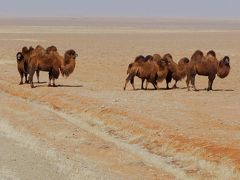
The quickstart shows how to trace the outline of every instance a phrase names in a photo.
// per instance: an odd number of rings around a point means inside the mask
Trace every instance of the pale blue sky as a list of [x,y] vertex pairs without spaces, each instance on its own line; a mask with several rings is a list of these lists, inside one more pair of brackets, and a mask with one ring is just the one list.
[[0,16],[41,16],[45,17],[48,16],[65,16],[70,17],[89,16],[111,16],[109,17],[115,16],[122,17],[120,16],[129,17],[171,17],[200,18],[225,18],[227,19],[236,18],[240,19],[240,0],[1,0],[0,11]]

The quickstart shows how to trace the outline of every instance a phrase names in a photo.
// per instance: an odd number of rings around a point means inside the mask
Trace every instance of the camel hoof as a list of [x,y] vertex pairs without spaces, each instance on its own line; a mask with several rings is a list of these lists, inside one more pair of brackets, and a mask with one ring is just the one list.
[[57,87],[54,83],[53,86],[53,87]]
[[23,82],[20,82],[19,85],[23,85]]
[[50,84],[48,84],[48,87],[52,87],[52,85]]

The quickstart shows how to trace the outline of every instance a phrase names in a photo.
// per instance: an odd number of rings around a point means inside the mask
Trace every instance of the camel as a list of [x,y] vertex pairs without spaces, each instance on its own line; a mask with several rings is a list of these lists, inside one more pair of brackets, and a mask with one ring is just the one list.
[[150,81],[156,90],[157,88],[158,90],[157,82],[162,81],[162,79],[165,79],[165,77],[167,74],[167,63],[165,60],[161,59],[157,60],[153,60],[153,56],[147,56],[147,58],[143,58],[145,57],[141,55],[141,56],[136,57],[135,61],[133,63],[129,64],[127,72],[128,76],[126,80],[125,85],[123,89],[125,90],[128,83],[130,81],[134,90],[135,90],[134,81],[134,77],[137,76],[141,79],[142,79],[142,84],[141,89],[144,89],[143,86],[143,84],[146,78],[147,82],[145,88],[146,90]]
[[[44,53],[45,49],[38,45],[35,49],[33,47],[29,47],[29,50],[27,47],[23,47],[22,50],[22,52],[18,52],[16,56],[17,58],[18,69],[20,76],[21,79],[19,85],[22,85],[23,83],[23,76],[25,76],[25,83],[27,83],[29,82],[28,77],[27,77],[29,73],[28,66],[29,62],[29,58],[30,56],[33,52],[37,54],[38,53]],[[37,76],[38,82],[39,84],[39,72],[37,72]]]
[[189,60],[187,57],[183,57],[185,58],[181,58],[175,68],[175,70],[172,74],[172,78],[175,80],[175,83],[172,88],[178,88],[177,86],[177,82],[182,80],[182,79],[186,77],[188,68],[188,65],[190,61]]
[[175,81],[175,83],[172,88],[178,88],[177,86],[177,82],[181,80],[186,77],[188,68],[189,60],[187,57],[181,58],[178,63],[174,62],[171,54],[165,54],[163,58],[167,59],[169,62],[168,71],[169,69],[166,79],[167,89],[171,89],[169,88],[169,84],[173,78]]
[[23,52],[19,52],[16,54],[17,62],[18,71],[20,75],[20,80],[19,85],[22,85],[23,83],[23,78],[25,75],[25,83],[28,83],[27,74],[28,76],[27,69],[27,64],[25,60],[24,62],[24,57],[22,53]]
[[[49,72],[49,81],[48,86],[51,86],[56,87],[55,80],[56,79],[58,79],[60,73],[60,71],[62,75],[67,77],[74,71],[75,67],[75,61],[77,56],[78,56],[75,51],[71,49],[65,52],[64,57],[61,56],[58,52],[54,50],[50,53],[46,53],[42,55],[33,53],[30,57],[29,72],[29,79],[31,87],[32,88],[34,88],[33,80],[33,76],[35,72],[40,71],[45,71]],[[53,82],[52,85],[51,85],[51,81]]]
[[197,91],[197,89],[195,85],[195,77],[197,74],[201,76],[208,76],[209,81],[208,82],[208,86],[207,90],[209,91],[213,89],[212,88],[213,82],[216,76],[216,75],[221,78],[223,78],[227,77],[230,72],[230,60],[228,56],[225,56],[222,60],[218,61],[216,57],[216,53],[212,50],[207,53],[208,54],[204,56],[203,52],[199,50],[198,50],[196,51],[195,51],[191,58],[191,61],[190,61],[188,70],[186,84],[187,82],[188,92],[190,89],[189,84],[191,80],[191,83],[195,91]]

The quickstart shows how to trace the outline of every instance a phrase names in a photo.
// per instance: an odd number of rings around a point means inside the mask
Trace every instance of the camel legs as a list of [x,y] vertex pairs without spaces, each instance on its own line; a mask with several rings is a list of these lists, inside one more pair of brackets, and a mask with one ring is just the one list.
[[177,82],[179,81],[175,81],[175,83],[173,87],[171,88],[175,89],[179,87],[177,87]]
[[25,75],[25,83],[29,83],[28,76],[27,78],[28,74],[26,72]]
[[196,76],[195,74],[192,78],[191,76],[191,83],[193,87],[194,91],[199,91],[196,89],[195,82],[195,76]]
[[212,89],[212,85],[215,78],[215,75],[211,75],[209,76],[208,77],[209,81],[208,82],[208,86],[207,91],[213,90]]
[[165,88],[170,89],[169,86],[169,82],[166,82],[167,86],[167,87]]
[[131,84],[134,90],[135,90],[134,81],[134,76],[130,81]]
[[35,87],[33,83],[33,78],[35,71],[36,70],[31,70],[29,74],[29,81],[31,88],[34,88]]
[[190,79],[190,74],[188,72],[186,82],[188,91],[190,91],[190,85],[189,87]]
[[195,84],[195,78],[196,74],[192,74],[190,72],[187,76],[186,84],[187,84],[188,91],[190,91],[190,87],[189,84],[191,80],[191,83],[195,91],[197,91]]
[[52,78],[53,80],[52,74],[53,73],[49,72],[49,81],[48,86],[51,87],[52,86],[51,84]]
[[135,74],[131,73],[133,74],[129,74],[129,76],[127,78],[123,89],[126,90],[126,87],[129,81],[131,80],[131,85],[132,83],[133,90],[135,90],[134,82],[134,78]]
[[57,87],[55,83],[55,78],[53,78],[53,87]]
[[157,82],[156,81],[152,83],[154,87],[155,90],[159,89],[158,88]]
[[144,88],[144,83],[145,79],[142,79],[141,89],[143,90]]
[[23,73],[20,73],[20,77],[21,79],[19,85],[22,85],[23,83]]
[[36,71],[37,78],[38,84],[40,82],[39,79],[39,70]]
[[146,83],[145,90],[147,90],[149,82],[147,80]]

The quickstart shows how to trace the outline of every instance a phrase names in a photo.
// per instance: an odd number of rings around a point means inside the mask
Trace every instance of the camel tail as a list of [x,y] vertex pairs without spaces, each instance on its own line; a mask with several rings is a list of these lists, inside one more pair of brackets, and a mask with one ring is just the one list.
[[129,64],[127,72],[127,74],[129,74],[133,65],[133,63],[132,63],[130,64]]

